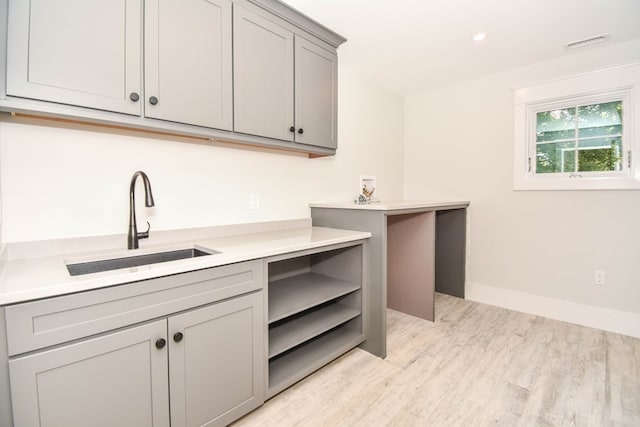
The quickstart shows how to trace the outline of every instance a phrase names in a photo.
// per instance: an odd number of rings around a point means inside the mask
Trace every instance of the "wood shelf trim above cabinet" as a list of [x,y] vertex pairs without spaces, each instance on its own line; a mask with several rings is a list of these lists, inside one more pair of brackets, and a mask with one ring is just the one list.
[[[239,149],[258,150],[267,152],[288,153],[295,155],[305,154],[311,159],[335,155],[336,150],[318,147],[272,140],[263,137],[233,133],[198,127],[168,122],[163,122],[151,119],[155,123],[161,123],[155,126],[149,124],[139,118],[127,118],[122,120],[86,118],[69,118],[61,114],[35,113],[31,110],[13,107],[5,108],[0,98],[0,123],[3,119],[1,111],[5,111],[10,118],[3,121],[38,121],[43,122],[56,123],[61,127],[69,127],[82,126],[119,132],[134,132],[156,137],[180,141],[211,144]],[[102,113],[108,115],[113,113],[96,111],[96,118]]]

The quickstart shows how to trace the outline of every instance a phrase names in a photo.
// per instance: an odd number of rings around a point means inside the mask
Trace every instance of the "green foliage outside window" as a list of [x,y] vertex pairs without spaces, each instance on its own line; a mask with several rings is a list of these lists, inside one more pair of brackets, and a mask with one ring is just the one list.
[[622,101],[609,102],[540,112],[536,114],[536,173],[589,172],[616,171],[622,169]]

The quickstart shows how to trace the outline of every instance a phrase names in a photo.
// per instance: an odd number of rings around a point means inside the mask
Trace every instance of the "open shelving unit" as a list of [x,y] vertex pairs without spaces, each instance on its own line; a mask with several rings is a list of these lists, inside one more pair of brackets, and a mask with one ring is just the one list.
[[325,248],[318,252],[299,255],[293,254],[291,258],[278,259],[268,263],[268,321],[269,325],[268,344],[268,384],[267,397],[271,397],[363,342],[362,301],[363,264],[362,243],[358,242],[350,246],[333,249]]

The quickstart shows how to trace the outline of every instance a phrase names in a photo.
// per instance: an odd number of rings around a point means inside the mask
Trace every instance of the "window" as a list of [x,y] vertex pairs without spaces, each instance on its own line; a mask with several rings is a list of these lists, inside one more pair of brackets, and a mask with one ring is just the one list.
[[[517,90],[515,107],[514,190],[591,189],[640,189],[640,169],[634,167],[632,160],[638,144],[633,138],[633,128],[638,126],[638,119],[633,110],[634,98],[638,98],[638,84],[628,84],[632,82],[640,82],[640,65],[636,65],[600,71]],[[607,87],[617,83],[622,85],[613,88]]]
[[535,132],[529,145],[532,152],[529,158],[535,158],[535,162],[532,166],[535,174],[564,173],[572,173],[576,176],[585,173],[619,172],[623,170],[623,130],[622,99],[614,101],[567,107],[535,112]]

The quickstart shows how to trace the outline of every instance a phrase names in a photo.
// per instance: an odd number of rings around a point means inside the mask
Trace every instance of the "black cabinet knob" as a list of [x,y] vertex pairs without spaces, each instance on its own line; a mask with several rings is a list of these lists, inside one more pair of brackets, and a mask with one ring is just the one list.
[[166,340],[164,338],[160,338],[155,342],[155,346],[159,349],[162,349],[166,344]]
[[294,131],[295,133],[295,127],[293,126],[291,126],[289,130],[289,131],[293,133]]
[[151,96],[149,99],[149,103],[152,105],[156,105],[158,102],[158,98],[154,96]]
[[298,133],[300,134],[304,134],[302,133],[304,132],[302,128],[300,128],[299,130],[298,128]]
[[140,99],[139,94],[135,92],[132,92],[130,95],[130,100],[136,102]]
[[176,332],[173,336],[174,341],[176,342],[180,342],[183,338],[183,333],[179,332]]

